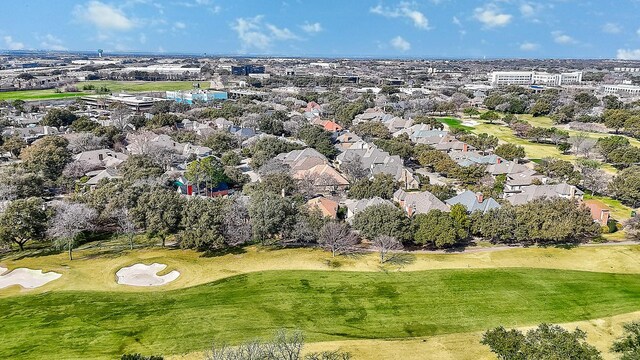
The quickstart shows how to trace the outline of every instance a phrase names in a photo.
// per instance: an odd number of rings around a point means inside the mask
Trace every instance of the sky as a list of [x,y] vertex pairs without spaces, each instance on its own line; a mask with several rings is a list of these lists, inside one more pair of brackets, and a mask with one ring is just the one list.
[[0,16],[0,50],[71,50],[117,52],[188,53],[193,54],[349,57],[467,58],[614,58],[640,61],[640,0],[430,0],[408,1],[385,0],[58,0],[3,1]]

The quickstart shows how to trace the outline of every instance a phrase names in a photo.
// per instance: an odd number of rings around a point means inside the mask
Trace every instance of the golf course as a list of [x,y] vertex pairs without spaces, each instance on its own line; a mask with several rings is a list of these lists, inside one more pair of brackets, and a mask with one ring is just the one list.
[[[543,322],[574,323],[598,332],[604,326],[617,328],[624,321],[640,317],[640,261],[640,245],[607,245],[585,246],[571,249],[547,248],[480,249],[456,254],[434,253],[403,254],[397,262],[380,266],[375,253],[333,258],[328,253],[315,249],[274,249],[262,247],[248,247],[228,254],[208,257],[191,250],[155,248],[123,250],[115,243],[100,244],[90,243],[77,250],[76,260],[70,261],[62,254],[12,254],[0,259],[0,266],[12,269],[23,267],[59,272],[61,277],[35,290],[14,286],[0,290],[0,321],[7,336],[0,348],[0,358],[40,359],[53,352],[60,359],[113,359],[125,353],[161,354],[170,358],[199,359],[214,340],[231,344],[268,336],[280,328],[303,330],[309,347],[315,351],[336,348],[352,352],[355,358],[366,358],[373,351],[384,352],[389,343],[403,341],[403,358],[441,358],[443,352],[460,351],[474,358],[492,359],[491,354],[477,342],[481,332],[493,326],[527,327]],[[182,275],[166,286],[143,288],[116,284],[115,272],[134,263],[161,263],[169,265],[160,274],[176,270]],[[423,344],[440,343],[431,357],[419,351]],[[588,324],[598,318],[598,327]],[[610,339],[616,332],[607,331]]]

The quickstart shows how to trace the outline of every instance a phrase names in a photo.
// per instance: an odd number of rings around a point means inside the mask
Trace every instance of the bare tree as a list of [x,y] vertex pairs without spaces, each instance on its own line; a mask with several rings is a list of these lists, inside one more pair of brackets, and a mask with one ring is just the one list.
[[0,201],[4,202],[13,200],[17,198],[17,192],[18,190],[16,186],[3,183],[0,183]]
[[116,221],[116,225],[119,233],[127,237],[131,251],[134,247],[134,242],[135,236],[138,231],[138,228],[133,220],[133,217],[130,212],[126,207],[122,207],[114,210],[113,214]]
[[90,133],[80,133],[77,137],[70,138],[68,148],[75,154],[87,151],[95,150],[99,149],[104,148],[105,144],[105,137],[96,136]]
[[97,218],[97,211],[84,204],[78,203],[71,203],[63,202],[56,206],[56,215],[51,219],[48,234],[55,239],[56,246],[61,249],[66,247],[68,249],[69,259],[73,260],[72,250],[77,240],[78,235],[85,231],[94,229],[93,221]]
[[348,224],[340,222],[329,222],[320,229],[318,243],[324,250],[331,251],[333,258],[338,254],[344,254],[353,251],[355,245],[358,243],[359,239],[357,234],[353,232]]
[[224,214],[224,224],[223,235],[227,244],[231,246],[235,246],[243,244],[251,240],[252,234],[252,228],[249,215],[247,198],[238,196],[239,197],[234,198],[231,204]]
[[290,173],[290,166],[283,163],[283,161],[279,159],[273,158],[264,163],[258,170],[258,173],[263,177],[268,175],[285,173],[288,174]]
[[381,235],[374,238],[373,242],[373,246],[378,250],[380,257],[380,263],[384,263],[390,259],[386,256],[390,251],[403,249],[402,243],[394,237],[386,235]]
[[81,160],[77,160],[67,164],[63,170],[62,175],[69,178],[73,179],[77,179],[83,176],[90,171],[94,170],[96,167],[90,163],[86,161]]
[[366,169],[363,165],[360,157],[351,157],[353,158],[345,159],[340,165],[340,169],[353,181],[369,177],[370,173],[369,169]]
[[168,148],[157,146],[152,144],[149,151],[148,156],[152,159],[158,164],[161,165],[164,170],[170,169],[171,165],[177,162],[181,161],[186,160],[184,156]]
[[230,347],[226,345],[217,346],[214,344],[211,351],[205,355],[205,360],[289,360],[298,360],[302,359],[301,353],[304,343],[304,337],[303,333],[299,331],[295,331],[290,334],[285,330],[278,330],[275,335],[274,339],[264,342],[257,340],[246,342],[236,347]]
[[110,106],[111,113],[110,114],[111,124],[119,130],[121,131],[125,129],[130,123],[131,110],[125,105],[120,103],[115,103]]

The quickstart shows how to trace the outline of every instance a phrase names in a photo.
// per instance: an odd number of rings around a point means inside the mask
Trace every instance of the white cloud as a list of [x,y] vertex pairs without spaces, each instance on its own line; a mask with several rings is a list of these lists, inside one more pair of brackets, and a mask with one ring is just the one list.
[[396,49],[402,51],[407,51],[411,49],[411,44],[400,36],[397,36],[390,41],[391,46]]
[[182,30],[186,29],[187,25],[185,23],[178,21],[179,22],[175,22],[173,28],[175,30]]
[[494,5],[490,4],[484,7],[479,7],[474,10],[474,18],[479,21],[487,28],[503,27],[510,23],[512,19],[512,15],[503,12],[498,8]]
[[271,41],[270,37],[261,31],[261,23],[263,16],[259,15],[252,18],[237,18],[231,28],[236,31],[239,39],[242,42],[241,47],[245,50],[251,48],[255,48],[261,50],[266,50],[271,45]]
[[99,1],[91,1],[85,5],[77,5],[74,10],[74,15],[77,20],[91,24],[102,30],[113,30],[124,31],[132,29],[135,25],[135,22],[131,19],[121,10],[115,7],[103,3]]
[[607,23],[602,26],[602,31],[606,33],[613,34],[617,34],[621,32],[622,30],[621,26],[619,24],[615,23]]
[[271,32],[271,34],[275,39],[282,40],[286,40],[299,39],[298,36],[293,33],[287,28],[278,28],[277,26],[270,24],[266,24],[267,29]]
[[301,26],[303,30],[304,31],[311,34],[312,33],[317,33],[323,31],[323,29],[320,23],[319,22],[311,23],[306,22],[306,23]]
[[618,49],[617,52],[616,58],[622,60],[640,60],[640,49]]
[[398,18],[403,17],[411,20],[414,26],[421,29],[429,29],[429,22],[426,16],[421,12],[415,9],[413,4],[406,2],[401,2],[398,6],[391,8],[378,5],[376,7],[370,8],[370,12],[376,14],[391,18]]
[[640,27],[636,32],[637,35],[640,36]]
[[538,49],[539,48],[539,44],[529,42],[525,42],[520,45],[520,50],[525,51],[534,51]]
[[527,17],[532,17],[536,15],[537,11],[532,4],[528,3],[524,3],[520,5],[519,9],[522,16]]
[[46,34],[45,36],[41,37],[39,37],[40,42],[40,46],[44,49],[60,51],[62,51],[69,50],[63,45],[63,41],[51,34]]
[[575,44],[578,42],[570,36],[565,34],[561,31],[553,31],[551,34],[555,42],[559,44]]
[[264,16],[258,15],[251,18],[238,18],[231,24],[231,28],[236,32],[241,44],[241,50],[245,52],[250,49],[255,49],[263,51],[268,50],[274,41],[300,40],[300,37],[287,28],[280,28],[275,25],[263,22]]
[[25,46],[22,42],[14,41],[13,37],[8,35],[3,37],[4,42],[7,49],[10,50],[22,50],[26,47]]
[[462,26],[462,24],[458,17],[454,16],[453,15],[452,22],[453,24],[458,26]]

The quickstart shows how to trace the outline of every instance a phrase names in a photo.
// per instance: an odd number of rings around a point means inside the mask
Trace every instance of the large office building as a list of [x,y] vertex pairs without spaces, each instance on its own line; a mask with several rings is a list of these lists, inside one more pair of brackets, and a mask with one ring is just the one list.
[[525,71],[496,71],[489,74],[489,79],[492,85],[496,86],[505,85],[538,85],[557,86],[575,84],[580,84],[582,81],[582,72],[557,73],[555,74],[543,72]]
[[204,90],[194,90],[192,91],[166,91],[166,99],[175,101],[179,103],[189,104],[193,104],[195,102],[210,102],[216,100],[227,100],[228,96],[227,92],[222,91]]
[[640,97],[640,86],[623,84],[621,85],[603,85],[603,92],[607,95],[615,95],[623,97]]
[[231,74],[234,75],[247,76],[251,74],[264,74],[265,72],[265,67],[260,65],[243,65],[239,66],[231,66]]

